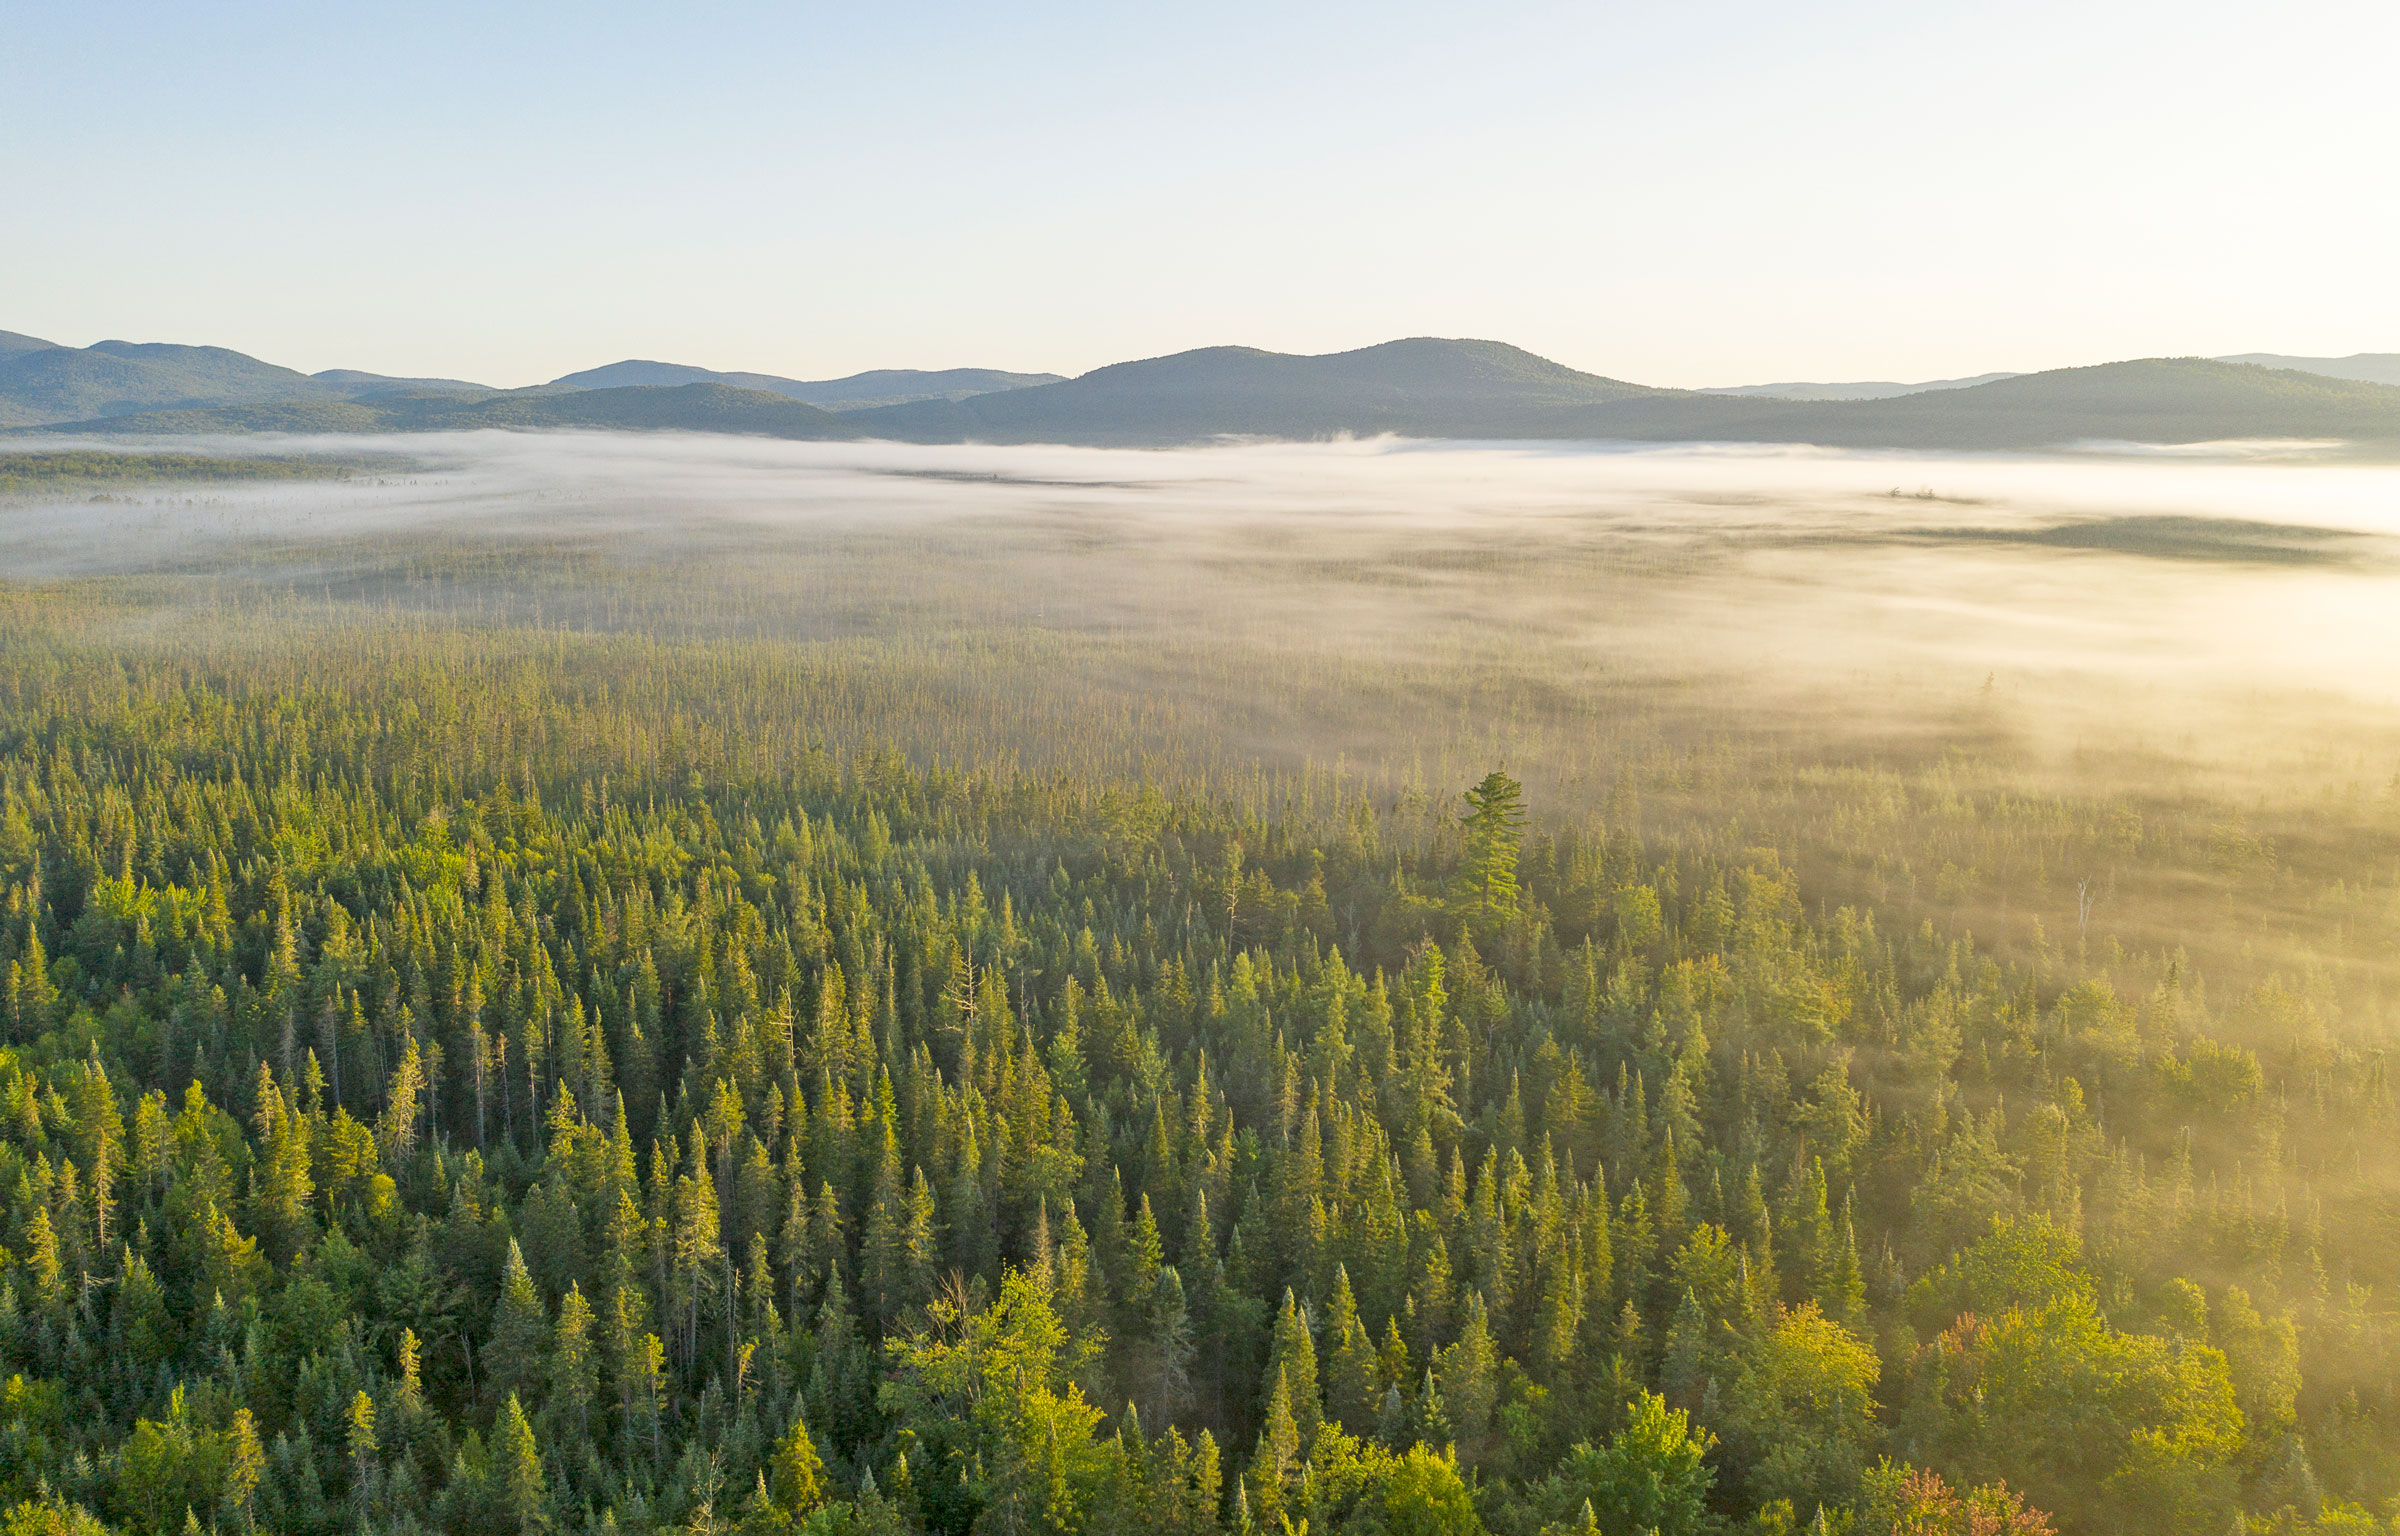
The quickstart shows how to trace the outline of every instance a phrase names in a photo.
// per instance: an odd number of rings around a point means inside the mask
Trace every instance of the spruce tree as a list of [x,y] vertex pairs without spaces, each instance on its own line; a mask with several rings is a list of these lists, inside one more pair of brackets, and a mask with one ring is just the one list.
[[578,1285],[571,1284],[562,1300],[554,1333],[549,1364],[549,1395],[544,1409],[556,1438],[570,1431],[576,1442],[590,1439],[590,1406],[597,1392],[598,1366],[592,1338],[594,1316]]
[[1315,1347],[1307,1323],[1296,1302],[1293,1292],[1287,1287],[1273,1330],[1265,1387],[1271,1400],[1279,1387],[1283,1390],[1285,1407],[1296,1427],[1298,1453],[1305,1458],[1323,1418],[1323,1404],[1320,1392]]
[[553,1344],[550,1323],[516,1239],[510,1239],[503,1271],[500,1296],[494,1311],[490,1337],[481,1354],[485,1387],[495,1402],[503,1396],[536,1397]]
[[1348,1432],[1363,1437],[1373,1434],[1381,1399],[1380,1362],[1359,1315],[1346,1268],[1337,1268],[1334,1297],[1325,1328],[1333,1349],[1327,1363],[1325,1386],[1327,1411]]

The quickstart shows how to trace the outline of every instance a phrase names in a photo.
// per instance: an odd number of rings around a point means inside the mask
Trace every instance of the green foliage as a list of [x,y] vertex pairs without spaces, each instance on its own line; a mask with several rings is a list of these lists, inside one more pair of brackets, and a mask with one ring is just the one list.
[[1924,1350],[1915,1389],[1933,1416],[1948,1465],[1970,1480],[2005,1480],[2047,1509],[2099,1512],[2121,1524],[2161,1520],[2178,1529],[2204,1529],[2232,1518],[2232,1461],[2240,1449],[2243,1426],[2225,1356],[2211,1346],[2120,1332],[2108,1325],[2088,1296],[2072,1295],[2031,1308],[2013,1307],[1994,1319],[1966,1319]]
[[772,719],[865,683],[838,669],[790,693],[747,653],[496,640],[506,666],[437,640],[352,670],[327,646],[304,679],[274,656],[136,654],[0,615],[0,1222],[0,1495],[33,1530],[102,1518],[129,1530],[771,1531],[1225,1530],[1414,1531],[2018,1530],[2336,1528],[2400,1487],[2380,1239],[2327,1242],[2315,1172],[2336,1128],[2383,1135],[2373,1062],[2305,1029],[2314,1001],[2262,993],[2306,1057],[2237,1054],[2193,990],[2046,976],[1932,932],[1892,940],[1859,908],[1820,911],[1777,854],[1640,840],[1619,823],[1526,820],[1514,781],[1484,776],[1467,826],[1339,786],[1234,794],[933,765],[779,732]]
[[1872,1347],[1840,1325],[1822,1315],[1811,1301],[1783,1314],[1771,1331],[1751,1348],[1727,1397],[1725,1420],[1729,1441],[1744,1454],[1750,1492],[1761,1503],[1787,1498],[1797,1509],[1847,1507],[1857,1500],[1862,1476],[1882,1442],[1875,1393],[1882,1367]]
[[0,1514],[0,1536],[106,1536],[106,1528],[83,1507],[51,1498],[20,1503]]
[[1419,1445],[1398,1456],[1384,1477],[1383,1515],[1385,1529],[1393,1536],[1478,1536],[1484,1530],[1454,1458]]
[[1552,1505],[1570,1508],[1584,1502],[1596,1512],[1604,1529],[1654,1531],[1659,1536],[1699,1536],[1714,1524],[1707,1498],[1716,1474],[1704,1462],[1717,1441],[1711,1433],[1692,1424],[1686,1411],[1671,1408],[1656,1393],[1642,1392],[1629,1407],[1626,1423],[1602,1445],[1579,1444],[1569,1453],[1548,1494]]
[[1460,905],[1465,911],[1484,921],[1505,921],[1517,915],[1519,896],[1517,873],[1518,856],[1526,820],[1521,784],[1496,769],[1464,794],[1468,809],[1461,819],[1467,844],[1458,879]]

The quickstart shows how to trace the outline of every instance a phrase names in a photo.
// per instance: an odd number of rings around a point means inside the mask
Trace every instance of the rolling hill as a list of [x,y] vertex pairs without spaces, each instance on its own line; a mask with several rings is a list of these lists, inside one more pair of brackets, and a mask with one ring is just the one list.
[[2217,361],[2249,364],[2272,369],[2298,371],[2363,382],[2400,386],[2400,353],[2360,353],[2338,358],[2296,356],[2266,353],[2221,356]]
[[324,392],[308,376],[225,349],[106,341],[84,349],[37,344],[0,353],[0,409],[14,422],[73,420],[180,406],[223,403],[230,399],[274,399],[304,397]]
[[[239,409],[261,420],[339,422],[326,430],[353,430],[359,414],[318,408],[365,402],[409,420],[430,409],[409,399],[438,394],[454,404],[464,401],[702,384],[833,408],[869,408],[922,400],[955,400],[987,391],[1056,382],[1059,376],[982,369],[872,371],[840,379],[810,382],[753,374],[724,374],[672,364],[625,362],[572,375],[528,391],[505,391],[459,379],[395,377],[346,368],[306,374],[224,348],[104,341],[87,348],[66,347],[29,335],[0,331],[0,427],[82,423],[130,416],[187,418],[194,412]],[[526,409],[520,405],[497,410],[503,418]]]
[[2176,444],[2239,439],[2331,439],[2400,442],[2400,389],[2197,358],[2140,360],[2015,376],[1980,385],[1876,400],[1821,403],[1663,392],[1581,410],[1552,413],[1528,426],[1527,436],[1666,441],[1696,440],[1813,443],[1827,446],[1959,449],[2030,449],[2093,441]]
[[711,383],[773,393],[834,410],[856,410],[927,400],[955,401],[980,394],[1061,382],[1061,375],[969,368],[929,371],[905,369],[874,370],[830,380],[805,381],[764,374],[718,372],[693,366],[640,360],[627,360],[555,379],[552,387],[590,389]]
[[2089,440],[2183,443],[2234,438],[2400,439],[2400,389],[2199,359],[2156,359],[2024,375],[1880,399],[1813,401],[1651,389],[1574,371],[1499,343],[1413,340],[1324,357],[1291,357],[1242,349],[1210,349],[1101,369],[1066,383],[970,399],[849,414],[847,422],[867,434],[922,441],[1176,442],[1231,435],[1301,438],[1382,433],[1457,438],[1797,442],[1859,447],[2032,448]]
[[1912,382],[1884,381],[1811,382],[1791,381],[1756,385],[1704,388],[1698,393],[1731,396],[1749,396],[1810,401],[1832,401],[1882,399],[1937,390],[1963,388],[2017,376],[2003,371],[1960,378]]
[[1297,356],[1239,347],[1214,347],[1105,367],[1061,383],[943,402],[850,413],[848,419],[864,433],[914,440],[1049,440],[1083,442],[1169,442],[1224,435],[1306,438],[1339,435],[1505,436],[1548,413],[1657,393],[1640,386],[1576,371],[1500,342],[1415,338],[1331,355]]
[[427,390],[473,395],[500,393],[493,386],[457,379],[390,376],[350,369],[327,369],[311,375],[313,381],[352,398],[394,390]]
[[[306,376],[221,349],[108,344],[75,350],[14,336],[0,342],[0,402],[13,406],[16,430],[120,436],[274,431],[296,433],[564,428],[720,432],[807,439],[1163,445],[1233,437],[1300,439],[1387,434],[1470,439],[1767,442],[1874,448],[2033,449],[2102,439],[2168,444],[2231,439],[2338,439],[2400,446],[2400,387],[2202,358],[2148,359],[2014,376],[1881,398],[1827,400],[1653,389],[1572,369],[1496,341],[1417,338],[1315,357],[1220,346],[1103,367],[1070,381],[834,411],[778,390],[739,387],[714,376],[685,383],[674,364],[620,364],[522,391],[343,372]],[[833,382],[868,391],[892,380],[957,378],[895,371]],[[90,414],[63,422],[57,413],[73,403]]]
[[324,403],[353,400],[394,390],[441,390],[457,394],[493,394],[487,386],[452,380],[399,379],[351,370],[332,370],[312,376],[221,347],[103,341],[86,348],[71,348],[15,333],[0,333],[0,424],[31,425],[241,405]]

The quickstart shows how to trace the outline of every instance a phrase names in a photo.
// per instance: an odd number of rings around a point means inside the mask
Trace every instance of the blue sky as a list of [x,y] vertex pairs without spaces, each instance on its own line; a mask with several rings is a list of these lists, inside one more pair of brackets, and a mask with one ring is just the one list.
[[180,6],[0,1],[0,326],[78,345],[105,338],[218,342],[307,369],[341,366],[522,384],[631,355],[820,378],[882,365],[1062,370],[1223,341],[1320,352],[1411,334],[1495,336],[1590,370],[1664,384],[1947,375],[2165,353],[2400,351],[2399,8],[2388,4],[1980,4],[1382,5]]

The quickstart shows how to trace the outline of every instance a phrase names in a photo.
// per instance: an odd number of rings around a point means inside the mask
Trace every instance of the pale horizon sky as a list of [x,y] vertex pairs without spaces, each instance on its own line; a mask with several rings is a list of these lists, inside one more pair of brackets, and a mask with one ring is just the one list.
[[304,370],[344,367],[522,385],[631,356],[816,379],[873,368],[976,366],[1069,372],[1220,342],[1320,353],[1408,335],[1491,336],[1589,371],[1661,385],[1953,376],[2167,354],[2400,352],[2398,8],[2388,4],[1900,3],[1613,5],[811,6],[85,4],[0,6],[0,326],[76,346],[106,338],[220,344]]

